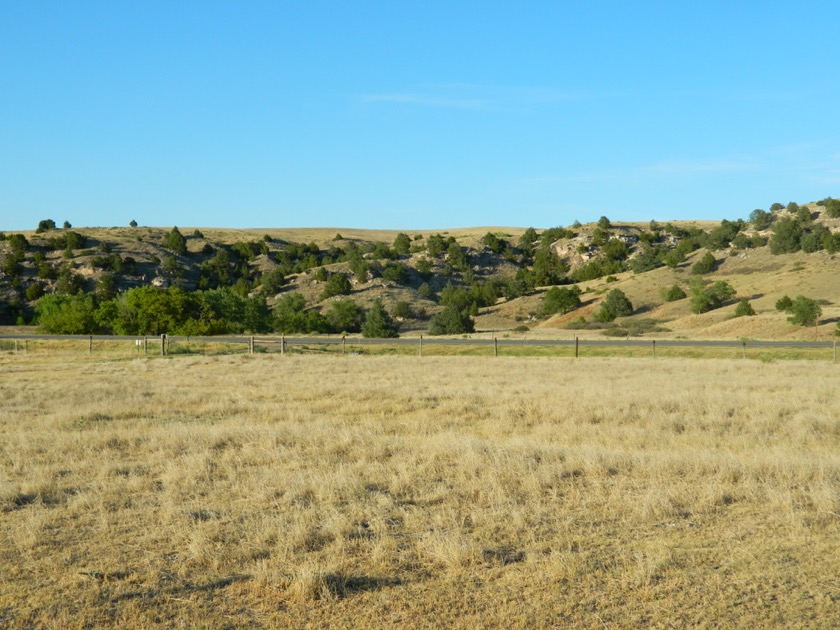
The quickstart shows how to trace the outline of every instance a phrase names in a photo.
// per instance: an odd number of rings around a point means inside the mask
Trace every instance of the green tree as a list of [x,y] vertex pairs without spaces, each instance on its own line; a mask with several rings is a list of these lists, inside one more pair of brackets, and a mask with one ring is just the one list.
[[661,294],[663,298],[666,302],[671,302],[680,300],[686,298],[687,296],[686,292],[677,284],[673,284],[669,289],[665,289],[661,290]]
[[641,251],[631,260],[630,265],[633,272],[637,274],[646,272],[662,266],[663,264],[658,251],[651,247],[646,247]]
[[392,317],[404,320],[409,319],[413,319],[416,315],[409,302],[402,300],[396,303],[392,310]]
[[801,240],[803,231],[801,223],[792,217],[782,217],[773,224],[772,233],[769,243],[771,253],[775,254],[792,253],[798,251],[801,247]]
[[416,265],[416,271],[424,280],[428,280],[432,275],[432,265],[431,261],[427,258],[423,257],[418,259]]
[[460,310],[454,305],[450,305],[440,312],[431,317],[429,333],[433,335],[462,334],[474,332],[474,322],[471,317],[467,313]]
[[466,256],[464,250],[456,242],[452,242],[448,247],[447,252],[447,261],[452,268],[462,271],[466,270],[468,266]]
[[418,296],[425,299],[431,299],[433,295],[433,292],[430,286],[427,282],[423,282],[417,289]]
[[280,291],[285,282],[285,277],[281,269],[275,268],[263,274],[260,279],[261,289],[264,295],[269,296],[274,296]]
[[827,198],[818,204],[822,205],[825,209],[826,214],[831,218],[840,218],[840,199]]
[[29,301],[36,301],[44,295],[44,285],[39,282],[35,282],[29,285],[28,285],[25,292],[26,298]]
[[410,253],[411,239],[407,234],[401,233],[397,235],[393,244],[393,249],[397,254],[402,255],[407,255]]
[[534,243],[539,239],[537,232],[533,227],[526,228],[526,230],[518,240],[518,246],[522,253],[526,261],[530,260],[534,252]]
[[629,249],[627,245],[623,240],[616,238],[612,238],[603,246],[603,254],[606,259],[610,261],[621,261],[626,259],[629,253]]
[[718,281],[709,286],[702,285],[702,282],[696,282],[692,287],[691,309],[693,313],[697,314],[704,313],[719,308],[728,300],[734,297],[736,293],[733,287],[724,281]]
[[21,255],[25,254],[30,244],[23,234],[14,233],[7,237],[7,241],[12,250],[13,253]]
[[789,296],[785,295],[775,303],[775,307],[777,311],[787,311],[792,307],[793,301]]
[[329,323],[319,312],[314,310],[306,311],[306,300],[299,294],[290,294],[279,299],[275,305],[273,312],[273,326],[275,331],[285,333],[322,333],[331,331]]
[[817,301],[801,295],[798,295],[792,302],[789,308],[785,310],[789,313],[788,321],[794,325],[805,326],[811,326],[817,323],[822,313],[821,307]]
[[198,316],[198,300],[192,295],[179,288],[162,289],[151,286],[133,288],[117,298],[118,315],[114,324],[115,333],[127,335],[159,335],[163,333],[172,333],[180,328],[187,320]]
[[581,306],[580,289],[575,285],[570,288],[566,287],[551,287],[546,293],[542,311],[544,316],[548,316],[558,312],[564,314],[569,312]]
[[398,337],[399,324],[388,314],[381,300],[377,298],[366,314],[364,322],[361,328],[362,335],[367,338],[393,338]]
[[437,258],[444,250],[446,246],[446,241],[440,234],[430,235],[427,241],[427,252],[430,257]]
[[495,234],[488,232],[482,237],[481,241],[483,245],[493,252],[497,254],[501,253],[505,248],[506,242],[498,238]]
[[117,294],[117,285],[116,278],[113,273],[105,272],[100,275],[96,283],[96,298],[101,301],[112,300]]
[[756,312],[750,303],[746,298],[742,298],[738,303],[734,313],[734,317],[755,316]]
[[329,277],[321,294],[320,299],[324,300],[337,295],[347,295],[351,293],[352,287],[349,279],[346,274],[338,272],[333,274]]
[[628,316],[632,314],[634,309],[632,304],[622,290],[618,289],[612,289],[606,296],[601,305],[600,309],[595,315],[596,321],[604,322],[608,322],[612,321],[618,317]]
[[50,219],[40,220],[36,229],[36,233],[43,233],[49,230],[56,229],[56,224],[54,220]]
[[86,284],[84,277],[74,272],[69,266],[64,265],[58,273],[57,278],[55,292],[60,295],[72,295],[83,292]]
[[332,302],[325,316],[331,327],[336,332],[355,333],[360,331],[365,318],[365,313],[363,309],[351,299],[345,299]]
[[738,234],[744,226],[743,220],[733,221],[723,220],[718,227],[711,230],[704,240],[705,245],[711,250],[719,250],[728,247],[731,242]]
[[382,268],[382,279],[401,284],[407,284],[409,276],[406,266],[399,262],[390,261]]
[[531,281],[534,286],[544,286],[558,284],[563,281],[565,275],[568,271],[568,266],[556,253],[550,245],[546,244],[541,244],[537,249],[534,255],[533,266],[531,272]]
[[38,300],[35,309],[39,329],[43,332],[51,334],[90,334],[98,331],[94,316],[95,306],[93,297],[88,295],[62,295],[53,294],[45,295]]
[[707,251],[700,260],[695,263],[692,267],[692,274],[701,275],[709,273],[715,270],[717,262],[714,256],[711,252]]
[[176,226],[170,231],[164,239],[162,245],[166,248],[180,255],[186,254],[187,250],[185,238]]
[[756,230],[764,230],[769,228],[772,224],[774,219],[774,215],[762,209],[755,209],[750,214],[750,220]]
[[670,268],[675,268],[684,262],[686,258],[685,253],[677,249],[671,249],[663,258],[664,264]]

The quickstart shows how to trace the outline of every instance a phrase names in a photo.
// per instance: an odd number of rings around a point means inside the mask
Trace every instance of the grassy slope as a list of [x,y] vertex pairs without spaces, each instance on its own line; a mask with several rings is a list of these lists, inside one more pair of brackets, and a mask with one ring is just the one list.
[[[678,282],[688,291],[691,265],[704,251],[696,252],[676,270],[662,268],[640,275],[628,271],[617,275],[617,282],[607,283],[604,278],[584,283],[584,307],[568,315],[553,317],[546,321],[532,318],[540,311],[544,291],[484,309],[476,320],[477,330],[508,331],[523,323],[532,328],[528,335],[539,337],[564,336],[601,337],[601,331],[566,330],[569,323],[583,316],[590,320],[606,291],[617,287],[627,293],[638,312],[631,319],[655,319],[668,331],[655,333],[658,338],[679,337],[714,339],[756,338],[761,339],[832,340],[840,314],[840,278],[837,261],[825,253],[772,255],[767,248],[740,251],[733,257],[726,251],[716,252],[721,268],[704,277],[708,280],[726,280],[738,291],[738,297],[749,297],[758,316],[731,320],[735,301],[720,309],[701,315],[691,314],[688,300],[663,305],[659,290]],[[259,240],[267,233],[276,239],[301,243],[314,242],[324,249],[331,245],[338,232],[346,240],[393,242],[399,230],[360,230],[344,228],[257,229],[243,230],[200,228],[208,240],[225,243]],[[154,252],[162,258],[167,253],[151,243],[159,243],[169,229],[140,228],[84,228],[77,230],[90,237],[118,243],[114,249],[124,256],[132,255],[140,260]],[[775,302],[784,294],[793,296],[801,294],[823,301],[823,315],[819,329],[804,329],[787,323],[786,315],[775,310]],[[366,306],[376,298],[382,298],[389,304],[403,299],[431,314],[440,309],[434,301],[420,299],[413,290],[377,280],[356,288],[350,297]],[[514,242],[524,232],[523,228],[501,227],[479,227],[445,231],[440,233],[455,236],[461,245],[480,249],[480,238],[489,231],[504,235]],[[289,290],[302,292],[310,303],[318,303],[322,287],[312,280],[311,270],[290,279]],[[425,323],[404,329],[403,334],[419,334],[425,330]],[[840,220],[820,219],[832,229],[840,229]],[[200,250],[203,240],[189,239],[190,250]],[[690,223],[709,230],[717,224],[710,222]],[[438,231],[409,231],[410,236],[434,234]],[[330,266],[331,271],[347,271],[346,264]],[[180,227],[184,235],[192,235],[193,227]],[[644,224],[615,224],[626,227],[645,228]],[[138,234],[145,242],[136,241]]]
[[[729,627],[830,627],[840,615],[840,407],[836,395],[836,369],[831,364],[570,359],[236,356],[107,361],[65,356],[0,354],[0,572],[0,625],[63,627],[171,625],[185,627],[488,627],[656,627],[697,625]],[[683,374],[678,392],[673,387],[674,374]]]

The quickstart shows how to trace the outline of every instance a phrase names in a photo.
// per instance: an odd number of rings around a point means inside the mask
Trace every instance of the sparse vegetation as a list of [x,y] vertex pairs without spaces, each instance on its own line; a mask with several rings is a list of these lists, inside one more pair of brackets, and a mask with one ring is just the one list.
[[[553,360],[473,357],[173,357],[167,360],[110,361],[0,353],[4,474],[0,488],[1,619],[9,627],[201,626],[334,627],[482,627],[497,619],[512,627],[660,626],[717,624],[725,627],[831,626],[837,617],[836,589],[840,467],[836,370],[829,364],[718,361],[711,370],[674,359]],[[688,374],[682,387],[673,389],[674,374]],[[529,375],[511,388],[511,373]]]

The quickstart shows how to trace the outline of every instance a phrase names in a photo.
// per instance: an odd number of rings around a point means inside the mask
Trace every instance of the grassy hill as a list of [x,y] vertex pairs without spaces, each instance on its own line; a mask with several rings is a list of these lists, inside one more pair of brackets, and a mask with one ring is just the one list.
[[[262,301],[269,310],[263,327],[278,330],[277,305],[290,295],[303,296],[305,312],[331,316],[336,302],[350,300],[364,312],[379,301],[398,319],[402,335],[428,333],[435,314],[456,307],[470,316],[476,330],[542,336],[653,335],[659,337],[789,339],[833,338],[840,315],[840,281],[835,253],[840,247],[840,220],[832,199],[821,202],[777,208],[750,221],[647,223],[600,222],[539,231],[518,227],[480,227],[443,231],[398,231],[337,228],[297,229],[259,229],[116,227],[53,229],[2,235],[0,246],[0,325],[37,323],[37,306],[43,295],[91,295],[96,306],[141,287],[179,288],[188,293],[225,289],[241,298]],[[784,296],[803,295],[818,302],[822,312],[816,327],[789,324],[787,313],[777,311],[776,302]],[[719,307],[699,314],[691,308],[692,287],[726,281],[736,293]],[[545,311],[545,296],[552,286],[570,287],[573,283],[580,291],[580,304],[569,312],[552,314]],[[597,321],[604,297],[617,288],[632,302],[633,314],[608,322]],[[338,294],[328,296],[331,276],[344,275],[349,281]],[[747,298],[756,315],[733,318],[739,299]],[[676,284],[689,296],[669,303],[663,293]],[[711,252],[714,270],[698,274],[695,265]]]

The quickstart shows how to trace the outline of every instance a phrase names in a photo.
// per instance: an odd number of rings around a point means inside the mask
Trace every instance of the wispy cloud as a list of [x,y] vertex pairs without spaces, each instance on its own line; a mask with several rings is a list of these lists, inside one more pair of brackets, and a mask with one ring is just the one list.
[[379,103],[410,106],[473,110],[515,110],[540,106],[548,106],[570,101],[588,98],[598,98],[608,96],[581,91],[546,88],[483,85],[463,83],[451,83],[449,84],[433,84],[418,86],[405,91],[364,93],[357,96],[358,101],[365,104],[375,104]]

